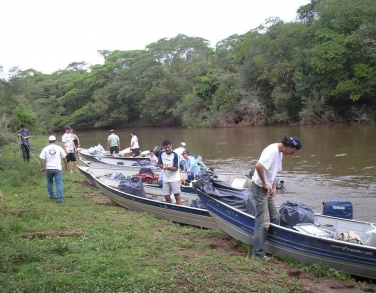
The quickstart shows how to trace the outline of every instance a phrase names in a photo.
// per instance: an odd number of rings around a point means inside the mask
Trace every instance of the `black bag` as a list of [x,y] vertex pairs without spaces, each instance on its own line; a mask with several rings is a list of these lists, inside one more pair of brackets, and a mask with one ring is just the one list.
[[118,189],[123,192],[131,194],[137,196],[142,197],[146,197],[143,184],[142,179],[136,176],[133,177],[127,178],[126,178],[121,181],[118,186]]
[[315,218],[315,214],[314,213],[308,206],[303,203],[299,202],[300,203],[295,203],[288,201],[281,205],[279,209],[280,217],[280,224],[283,226],[293,227],[297,224],[302,223],[314,223]]
[[147,167],[144,167],[139,170],[139,174],[149,174],[153,175],[153,172],[151,168]]
[[121,173],[108,173],[110,174],[106,174],[105,177],[110,177],[108,178],[119,180],[124,180],[122,179],[127,178]]
[[227,204],[251,215],[255,215],[256,210],[254,201],[252,193],[250,189],[238,189],[234,188],[226,182],[219,180],[212,170],[200,170],[195,177],[196,181],[193,181],[193,186],[196,190],[197,188],[223,202]]

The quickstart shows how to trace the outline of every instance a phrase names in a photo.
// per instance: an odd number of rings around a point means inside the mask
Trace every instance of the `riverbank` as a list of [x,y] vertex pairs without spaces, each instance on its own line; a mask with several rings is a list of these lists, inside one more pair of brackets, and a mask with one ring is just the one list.
[[[352,281],[348,276],[331,270],[326,270],[313,266],[292,265],[273,258],[265,263],[255,261],[250,258],[251,248],[229,238],[220,231],[203,230],[188,226],[183,226],[153,217],[147,214],[130,211],[113,204],[95,188],[89,185],[82,174],[63,172],[64,188],[64,202],[60,205],[47,197],[45,179],[39,172],[37,159],[46,139],[33,137],[33,155],[30,163],[24,163],[19,152],[16,144],[5,147],[1,153],[0,176],[0,209],[2,220],[0,224],[1,263],[0,286],[6,292],[168,292],[352,292],[374,292],[375,287],[368,283]],[[24,235],[27,233],[37,233],[32,235]]]

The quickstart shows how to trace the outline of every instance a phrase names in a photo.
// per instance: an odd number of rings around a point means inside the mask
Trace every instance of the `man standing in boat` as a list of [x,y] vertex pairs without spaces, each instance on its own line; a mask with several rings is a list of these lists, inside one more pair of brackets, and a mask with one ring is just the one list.
[[256,208],[255,223],[253,245],[253,251],[252,258],[266,260],[268,259],[265,253],[265,247],[266,238],[270,224],[271,223],[279,225],[280,221],[279,212],[273,198],[276,194],[277,172],[282,170],[282,160],[284,155],[292,155],[302,147],[300,140],[296,137],[287,137],[285,136],[281,143],[274,143],[266,147],[263,151],[258,162],[255,164],[255,171],[252,180],[251,188]]
[[140,153],[139,150],[140,150],[139,147],[138,139],[135,132],[131,132],[131,137],[132,135],[130,146],[131,150],[133,154],[133,157],[138,157]]
[[111,155],[113,155],[113,152],[115,157],[119,156],[120,144],[120,138],[113,132],[115,131],[111,129],[110,131],[110,135],[108,137],[107,146],[107,150],[109,150]]
[[162,144],[163,150],[159,156],[158,165],[163,171],[163,182],[162,193],[164,196],[167,203],[173,203],[170,196],[173,192],[176,202],[176,204],[180,205],[182,204],[180,196],[181,191],[180,186],[180,178],[179,169],[178,156],[172,149],[172,145],[170,140],[164,140]]
[[178,154],[179,158],[179,165],[180,169],[182,169],[183,171],[183,169],[181,165],[181,162],[184,166],[185,160],[183,156],[184,149],[185,151],[186,149],[186,144],[185,142],[181,142],[180,145],[180,147],[173,150],[174,152]]

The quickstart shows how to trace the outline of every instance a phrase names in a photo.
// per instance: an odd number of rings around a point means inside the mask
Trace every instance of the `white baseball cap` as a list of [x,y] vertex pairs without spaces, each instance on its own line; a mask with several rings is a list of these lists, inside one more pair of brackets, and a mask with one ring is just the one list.
[[181,144],[179,145],[186,146],[186,143],[185,142],[181,142]]
[[56,141],[56,137],[54,135],[50,135],[52,136],[49,136],[48,140],[49,138],[49,141]]

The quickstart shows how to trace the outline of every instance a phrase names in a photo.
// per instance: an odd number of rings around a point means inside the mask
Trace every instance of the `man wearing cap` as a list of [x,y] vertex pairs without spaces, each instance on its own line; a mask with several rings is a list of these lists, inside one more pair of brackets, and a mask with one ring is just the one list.
[[66,125],[65,129],[65,133],[62,137],[62,140],[63,148],[66,153],[66,158],[68,163],[67,163],[70,173],[74,173],[73,172],[70,165],[71,160],[73,162],[75,171],[76,172],[78,173],[77,166],[76,155],[76,148],[74,143],[74,139],[75,139],[72,133],[71,132],[71,127]]
[[110,131],[110,135],[108,137],[107,146],[107,150],[109,150],[111,155],[113,155],[113,152],[115,157],[119,156],[120,144],[120,138],[113,132],[115,131],[111,129]]
[[23,156],[24,162],[29,162],[30,158],[30,143],[29,138],[31,137],[30,133],[28,129],[26,129],[26,126],[23,122],[20,126],[20,128],[17,132],[19,138],[21,138],[21,148]]
[[200,169],[195,158],[192,156],[190,154],[188,150],[184,150],[182,154],[185,161],[184,168],[184,169],[187,173],[188,180],[194,180],[194,175],[198,173],[200,170]]
[[62,183],[63,185],[62,176],[62,168],[61,159],[63,159],[66,169],[68,169],[68,166],[65,151],[60,146],[56,145],[56,137],[52,134],[49,138],[49,145],[44,148],[41,152],[39,157],[40,161],[41,173],[46,174],[47,182],[48,197],[54,199],[55,195],[53,188],[53,181],[55,178],[56,190],[56,199],[57,203],[61,203],[63,200],[63,192]]
[[263,151],[258,161],[255,166],[255,171],[252,178],[251,188],[256,208],[255,223],[253,245],[253,251],[252,258],[255,259],[268,260],[264,249],[266,238],[270,223],[280,224],[279,212],[276,206],[273,198],[276,194],[276,186],[277,172],[282,170],[282,162],[283,156],[292,155],[302,147],[300,140],[296,137],[287,137],[285,136],[281,143],[274,143],[266,147]]
[[[183,152],[186,148],[186,144],[185,142],[181,142],[180,145],[180,147],[173,150],[174,152],[178,154],[179,158],[178,157],[179,163],[179,167],[182,162],[183,167],[185,162],[183,155]],[[182,166],[180,169],[184,170],[183,169]]]

